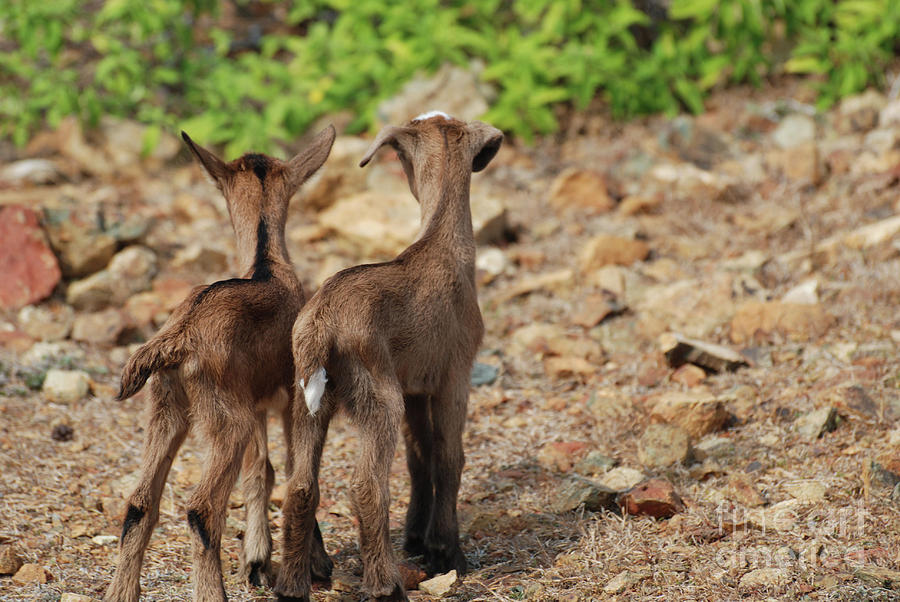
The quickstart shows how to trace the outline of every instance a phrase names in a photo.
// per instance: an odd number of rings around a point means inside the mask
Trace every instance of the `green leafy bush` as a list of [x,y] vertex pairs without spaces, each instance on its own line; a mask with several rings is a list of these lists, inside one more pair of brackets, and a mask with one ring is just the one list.
[[[822,108],[871,84],[882,85],[885,66],[895,55],[900,37],[900,2],[885,0],[671,0],[666,19],[653,19],[626,0],[413,0],[397,4],[378,0],[297,0],[287,3],[253,1],[254,8],[277,13],[278,26],[249,45],[235,38],[233,18],[226,26],[218,0],[109,0],[98,4],[73,0],[0,0],[0,135],[22,145],[37,128],[56,125],[66,115],[77,115],[91,126],[105,113],[150,123],[146,143],[149,149],[160,129],[187,129],[203,142],[223,143],[231,156],[249,147],[268,151],[275,142],[293,140],[322,115],[342,111],[352,113],[351,132],[373,126],[376,107],[418,72],[431,72],[447,62],[465,66],[475,57],[486,63],[481,77],[498,91],[485,119],[526,140],[557,129],[558,106],[584,109],[599,96],[619,118],[655,112],[702,111],[705,95],[714,87],[737,82],[757,83],[768,75],[785,71],[813,75]],[[251,7],[239,0],[230,12]]]

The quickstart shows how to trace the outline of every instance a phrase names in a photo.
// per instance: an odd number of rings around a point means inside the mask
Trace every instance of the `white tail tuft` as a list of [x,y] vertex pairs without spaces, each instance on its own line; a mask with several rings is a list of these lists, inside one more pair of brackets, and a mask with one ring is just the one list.
[[300,385],[304,392],[305,402],[311,415],[315,415],[320,406],[322,396],[323,396],[327,379],[324,367],[320,367],[310,378],[309,385],[306,385],[304,379],[300,379]]
[[446,120],[450,120],[451,118],[449,115],[441,111],[434,110],[429,112],[421,114],[412,120],[415,121],[423,121],[435,117],[440,116]]

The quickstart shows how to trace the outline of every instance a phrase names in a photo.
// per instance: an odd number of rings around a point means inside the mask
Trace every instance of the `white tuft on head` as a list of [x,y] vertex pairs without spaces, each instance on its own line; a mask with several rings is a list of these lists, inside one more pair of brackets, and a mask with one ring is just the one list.
[[440,116],[446,120],[450,120],[452,119],[447,113],[440,111],[435,110],[422,114],[413,119],[413,121],[423,121],[431,118]]
[[324,367],[320,367],[310,378],[309,386],[305,384],[304,379],[300,379],[300,386],[304,391],[305,402],[311,415],[315,415],[320,406],[322,396],[323,396],[327,379]]

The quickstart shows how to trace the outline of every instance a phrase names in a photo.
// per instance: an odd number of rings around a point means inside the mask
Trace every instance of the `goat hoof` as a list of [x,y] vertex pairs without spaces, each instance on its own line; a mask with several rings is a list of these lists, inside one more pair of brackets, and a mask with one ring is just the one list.
[[270,585],[273,581],[272,579],[273,575],[270,563],[255,562],[251,562],[247,570],[246,580],[252,585],[257,587]]
[[467,571],[467,561],[465,556],[458,544],[448,548],[444,547],[431,547],[426,552],[425,558],[427,567],[427,571],[429,575],[440,574],[448,572],[451,570],[456,570],[458,575],[464,575]]
[[368,599],[374,602],[404,602],[409,601],[403,586],[398,584],[393,589],[390,594],[383,596],[373,596]]
[[312,555],[310,569],[311,578],[316,581],[329,581],[332,574],[334,564],[330,557],[323,550],[320,554],[314,551]]
[[310,602],[310,596],[289,596],[278,594],[276,598],[278,602]]

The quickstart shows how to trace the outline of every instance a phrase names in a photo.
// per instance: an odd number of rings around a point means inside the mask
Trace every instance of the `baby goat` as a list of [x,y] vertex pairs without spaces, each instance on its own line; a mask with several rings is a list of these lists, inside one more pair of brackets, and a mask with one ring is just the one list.
[[[187,520],[192,533],[194,599],[200,601],[225,601],[220,558],[220,542],[225,520],[227,500],[240,470],[247,511],[247,527],[241,556],[242,574],[257,586],[269,578],[272,542],[266,510],[275,476],[267,452],[266,409],[283,409],[285,418],[290,416],[288,392],[294,379],[289,330],[304,301],[304,293],[288,257],[284,234],[289,200],[302,183],[323,164],[329,153],[336,133],[331,126],[317,135],[311,146],[288,162],[252,153],[227,164],[182,133],[183,138],[226,199],[237,242],[237,253],[244,276],[195,288],[175,310],[160,331],[130,358],[123,372],[119,400],[135,395],[152,374],[150,410],[140,481],[130,497],[121,535],[117,573],[104,598],[111,602],[138,601],[140,593],[140,566],[157,518],[161,495],[172,461],[192,425],[199,426],[210,445],[201,481],[188,503]],[[317,525],[309,525],[314,532],[313,572],[320,578],[327,578],[332,570]],[[286,424],[287,454],[291,453],[290,428]]]
[[412,488],[405,530],[405,549],[414,554],[424,554],[430,572],[466,571],[466,560],[459,543],[456,502],[464,460],[462,437],[466,416],[471,366],[484,332],[475,287],[475,244],[469,201],[471,173],[484,169],[501,147],[502,132],[481,122],[466,123],[433,111],[399,127],[387,127],[379,133],[360,165],[365,166],[381,146],[388,144],[397,152],[412,192],[421,205],[422,225],[418,239],[393,261],[350,268],[331,277],[300,312],[292,333],[298,391],[294,411],[295,471],[289,480],[284,510],[284,559],[275,589],[282,599],[309,600],[314,515],[319,499],[318,475],[322,450],[330,420],[337,410],[344,410],[360,431],[360,456],[352,479],[351,498],[359,522],[364,594],[376,600],[406,600],[406,594],[392,553],[388,522],[389,500],[388,476],[401,424],[405,421],[404,434]]

